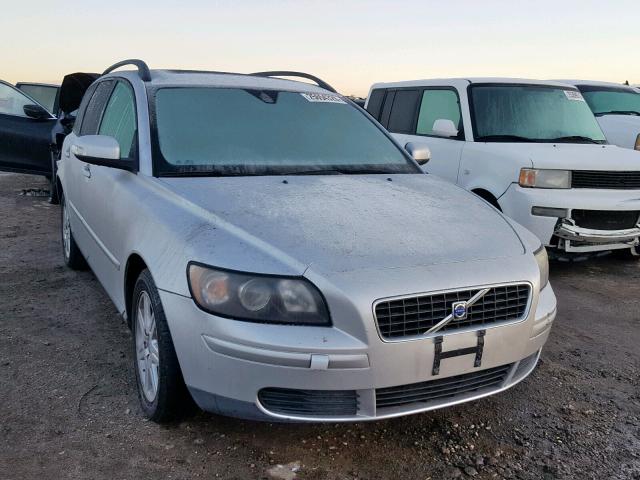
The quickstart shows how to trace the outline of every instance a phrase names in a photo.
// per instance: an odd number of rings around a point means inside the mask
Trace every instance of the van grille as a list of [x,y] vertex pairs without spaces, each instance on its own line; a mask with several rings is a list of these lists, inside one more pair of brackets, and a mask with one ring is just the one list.
[[[437,294],[411,297],[378,302],[375,307],[375,314],[381,336],[388,339],[396,339],[421,335],[440,322],[452,312],[452,306],[454,302],[467,301],[482,289],[477,288],[472,290],[466,290]],[[438,332],[444,332],[466,328],[487,326],[502,322],[520,319],[524,316],[529,301],[530,287],[527,283],[503,286],[493,287],[476,303],[468,309],[467,319],[451,321]]]
[[574,209],[570,215],[578,227],[600,230],[617,230],[634,228],[638,223],[640,215],[640,211],[612,211],[584,210]]
[[437,400],[441,402],[445,400],[473,392],[477,392],[501,388],[506,379],[513,364],[502,366],[441,379],[387,388],[376,389],[376,408],[382,408],[395,407],[415,403],[426,403]]
[[581,170],[572,172],[572,188],[612,189],[640,189],[640,171],[602,171]]

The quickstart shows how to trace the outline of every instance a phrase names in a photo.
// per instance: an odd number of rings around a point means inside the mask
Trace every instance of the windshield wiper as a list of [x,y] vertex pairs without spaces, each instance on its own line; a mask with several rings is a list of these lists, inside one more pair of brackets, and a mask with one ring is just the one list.
[[475,137],[475,141],[486,142],[537,142],[541,140],[517,135],[503,134],[497,134],[495,135],[487,135]]
[[590,137],[575,135],[573,136],[564,136],[551,139],[547,140],[550,142],[555,142],[576,143],[584,143],[601,144],[605,142],[604,140],[597,140]]
[[640,116],[640,112],[631,110],[611,110],[613,111],[602,112],[596,113],[595,116],[612,115],[625,115]]

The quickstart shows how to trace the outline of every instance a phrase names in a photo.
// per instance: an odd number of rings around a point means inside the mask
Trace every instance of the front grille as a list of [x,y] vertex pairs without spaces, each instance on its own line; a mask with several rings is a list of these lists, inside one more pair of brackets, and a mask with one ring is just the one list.
[[600,230],[616,230],[633,228],[638,224],[638,220],[640,216],[640,211],[613,211],[585,210],[573,209],[571,216],[577,226],[585,228]]
[[451,399],[465,394],[498,389],[502,386],[510,371],[512,364],[441,379],[387,388],[376,389],[376,408],[383,408],[394,407],[416,403],[428,403],[436,400],[441,402],[447,399]]
[[352,416],[357,414],[358,404],[357,392],[353,390],[306,390],[275,388],[263,388],[258,395],[259,401],[268,410],[274,413],[310,417]]
[[581,170],[572,172],[572,188],[612,189],[640,189],[640,171],[602,171]]
[[[471,290],[466,290],[437,294],[418,296],[379,302],[375,308],[375,315],[382,338],[395,339],[421,335],[452,313],[452,303],[462,301],[467,301],[482,289],[478,288]],[[481,327],[522,318],[526,310],[530,294],[530,287],[526,284],[518,284],[490,288],[488,293],[472,306],[468,308],[467,319],[453,320],[438,331],[443,332],[472,327]]]

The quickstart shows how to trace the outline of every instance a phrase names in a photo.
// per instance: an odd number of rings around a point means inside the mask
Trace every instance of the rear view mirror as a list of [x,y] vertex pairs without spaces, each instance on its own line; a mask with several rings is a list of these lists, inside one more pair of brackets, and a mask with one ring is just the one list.
[[457,137],[458,131],[453,121],[448,119],[436,119],[433,125],[432,132],[435,135],[445,137]]
[[51,119],[52,115],[43,107],[37,104],[28,104],[23,106],[23,110],[26,116],[33,119],[40,120]]
[[405,145],[405,149],[419,165],[423,165],[427,163],[430,159],[431,153],[428,147],[424,144],[414,142],[410,142]]
[[130,171],[134,171],[134,162],[120,158],[120,147],[117,141],[112,137],[104,135],[87,135],[76,138],[71,146],[71,153],[80,160],[90,164],[125,170]]

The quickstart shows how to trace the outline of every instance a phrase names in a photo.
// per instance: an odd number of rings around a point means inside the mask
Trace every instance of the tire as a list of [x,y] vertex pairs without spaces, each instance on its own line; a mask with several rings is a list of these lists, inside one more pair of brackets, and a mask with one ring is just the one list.
[[149,271],[145,269],[140,274],[135,284],[132,302],[132,324],[134,360],[134,367],[139,400],[145,416],[156,423],[166,423],[176,420],[194,410],[194,404],[184,382],[160,298],[157,289]]
[[636,261],[640,260],[640,251],[639,247],[632,247],[628,249],[621,249],[613,251],[614,256],[622,260],[632,261]]
[[65,264],[70,268],[74,270],[87,270],[87,264],[85,259],[78,247],[73,236],[71,229],[65,197],[62,194],[61,199],[61,235],[63,254]]

